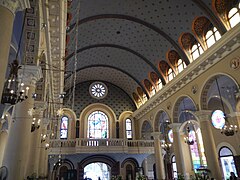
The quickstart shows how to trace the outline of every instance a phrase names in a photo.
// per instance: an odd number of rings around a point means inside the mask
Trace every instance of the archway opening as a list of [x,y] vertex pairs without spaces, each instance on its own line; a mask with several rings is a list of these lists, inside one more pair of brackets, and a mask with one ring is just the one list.
[[88,164],[88,165],[84,167],[84,180],[110,180],[110,169],[111,169],[107,164],[99,162],[95,162],[95,163]]

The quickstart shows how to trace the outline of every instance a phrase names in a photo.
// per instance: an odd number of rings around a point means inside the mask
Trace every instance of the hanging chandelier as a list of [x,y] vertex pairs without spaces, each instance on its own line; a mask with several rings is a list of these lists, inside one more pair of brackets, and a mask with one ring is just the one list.
[[194,143],[194,139],[191,134],[193,132],[194,134],[194,132],[192,129],[191,131],[189,125],[192,124],[189,120],[187,127],[186,128],[186,136],[184,138],[184,142],[188,144],[189,145],[193,145]]
[[19,52],[21,48],[20,48],[23,32],[25,23],[26,15],[26,10],[25,13],[19,41],[18,45],[18,49],[16,55],[15,60],[13,60],[13,62],[9,64],[10,70],[9,74],[6,81],[5,82],[3,91],[2,96],[1,103],[3,104],[10,105],[14,105],[18,103],[23,101],[28,98],[28,93],[29,87],[25,87],[24,89],[24,83],[21,82],[18,77],[18,70],[22,68],[21,67],[19,64],[18,59]]
[[168,121],[166,121],[162,123],[163,127],[163,133],[162,131],[163,137],[163,139],[161,141],[161,145],[162,149],[164,149],[169,156],[171,148],[172,146],[172,144],[173,143],[169,142],[168,136],[169,128],[168,126],[170,122]]
[[222,97],[221,92],[219,86],[218,80],[217,78],[215,79],[218,92],[220,99],[221,104],[223,112],[222,115],[223,113],[222,118],[226,119],[225,120],[225,124],[224,124],[221,129],[221,133],[227,136],[232,136],[236,133],[238,132],[238,126],[235,124],[230,124],[230,123],[226,114],[225,113],[225,108],[224,106]]
[[230,123],[227,121],[227,125],[226,123],[222,129],[221,128],[221,133],[226,135],[227,136],[232,136],[236,133],[238,132],[238,128],[237,125],[228,124]]
[[17,59],[16,61],[15,59],[10,65],[10,72],[9,76],[5,82],[3,91],[2,96],[1,103],[3,104],[7,104],[14,105],[18,103],[19,102],[21,102],[28,98],[28,93],[29,87],[24,88],[24,83],[21,83],[18,78],[18,71],[21,67],[18,63]]

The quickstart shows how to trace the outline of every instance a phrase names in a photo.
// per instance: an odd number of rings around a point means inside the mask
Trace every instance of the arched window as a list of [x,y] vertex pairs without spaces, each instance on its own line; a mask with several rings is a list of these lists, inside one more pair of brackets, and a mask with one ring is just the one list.
[[235,164],[233,157],[233,154],[231,150],[227,147],[222,147],[219,151],[219,157],[221,162],[223,174],[224,174],[224,178],[227,179],[230,177],[230,172],[234,172],[236,176],[236,173],[237,175]]
[[204,52],[200,44],[198,43],[196,44],[194,44],[191,49],[191,54],[194,61],[196,59]]
[[230,10],[228,14],[228,17],[231,28],[232,28],[240,22],[240,4],[239,2],[238,7],[235,7]]
[[150,93],[151,98],[154,94],[155,96],[156,90],[154,87],[155,86],[151,86]]
[[182,71],[183,71],[183,70],[186,66],[185,62],[181,59],[179,59],[177,63],[178,74],[179,73]]
[[172,69],[170,67],[168,70],[167,78],[168,76],[168,81],[171,81],[174,77],[175,75]]
[[147,97],[145,93],[144,92],[142,99],[143,97],[143,102],[144,104],[147,100]]
[[126,119],[126,135],[127,139],[132,139],[132,120],[130,119]]
[[63,116],[61,119],[60,134],[60,139],[67,139],[68,135],[68,130],[69,118],[67,116]]
[[221,38],[221,36],[219,32],[215,26],[214,28],[210,30],[207,32],[205,37],[207,46],[208,46],[208,48],[210,47],[217,41]]
[[192,160],[194,170],[198,169],[201,166],[207,166],[206,158],[205,156],[203,144],[201,130],[200,132],[200,128],[197,129],[197,131],[193,125],[192,128],[189,132],[188,135],[189,140],[193,142],[194,143],[189,144]]
[[87,137],[93,139],[102,139],[109,138],[108,118],[106,114],[100,111],[95,111],[91,113],[88,118],[88,128]]
[[172,170],[173,178],[176,179],[178,178],[177,169],[177,167],[175,155],[173,155],[171,159]]
[[156,87],[158,92],[161,88],[162,90],[163,85],[161,80],[160,78],[157,82]]

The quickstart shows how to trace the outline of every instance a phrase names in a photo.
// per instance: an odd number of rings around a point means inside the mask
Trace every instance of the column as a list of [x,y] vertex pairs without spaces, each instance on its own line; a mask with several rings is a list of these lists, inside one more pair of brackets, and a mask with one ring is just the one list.
[[[31,133],[30,148],[28,163],[26,176],[30,176],[33,174],[35,174],[38,178],[38,168],[40,155],[41,139],[42,126],[44,126],[44,124],[43,113],[46,107],[46,103],[42,102],[35,102],[35,109],[33,114],[33,118],[36,118],[35,123],[35,127],[39,126],[39,128],[37,128]],[[40,124],[37,123],[40,122]]]
[[12,117],[13,120],[9,132],[8,142],[7,143],[3,163],[8,169],[8,175],[9,175],[8,179],[14,179],[18,176],[18,179],[24,179],[24,173],[25,173],[28,160],[28,156],[30,148],[29,144],[30,144],[31,131],[32,117],[28,114],[29,109],[33,108],[34,100],[31,96],[35,91],[35,85],[36,81],[42,77],[41,68],[36,66],[30,66],[24,65],[19,71],[19,76],[23,83],[25,84],[24,87],[29,87],[28,94],[28,98],[24,101],[15,105],[15,108]]
[[[46,143],[49,143],[49,137],[48,137],[41,143],[40,148],[40,158],[38,163],[39,163],[38,167],[38,171],[39,177],[45,177],[47,175],[48,159],[48,149],[45,148]],[[42,135],[46,135],[47,133],[47,126],[45,125],[42,130]]]
[[211,113],[213,111],[199,111],[195,113],[199,120],[201,129],[202,136],[207,162],[208,169],[210,169],[212,178],[218,179],[222,179],[222,173],[221,175],[220,165],[218,159],[218,152],[216,151],[216,147],[212,131],[212,127],[210,119]]
[[5,147],[8,139],[8,134],[6,130],[2,131],[0,133],[0,168],[2,166],[2,162],[4,154]]
[[173,145],[174,153],[176,158],[177,170],[178,174],[182,175],[186,178],[184,179],[189,179],[190,174],[194,174],[192,166],[191,157],[190,151],[188,146],[184,141],[184,135],[186,135],[182,132],[181,132],[180,128],[182,124],[178,123],[174,123],[169,126],[173,129]]
[[0,0],[0,41],[1,45],[0,52],[0,62],[1,66],[0,77],[0,98],[1,100],[5,80],[5,76],[7,67],[9,54],[11,39],[13,27],[14,18],[15,14],[16,11],[25,9],[29,7],[30,7],[29,1],[27,0]]
[[160,135],[162,135],[158,132],[153,132],[155,133],[152,133],[153,138],[154,136],[154,146],[155,158],[156,170],[157,180],[161,180],[166,178],[165,173],[164,163],[163,160],[161,144],[160,139]]
[[148,162],[146,157],[143,162],[144,175],[147,176],[148,176]]

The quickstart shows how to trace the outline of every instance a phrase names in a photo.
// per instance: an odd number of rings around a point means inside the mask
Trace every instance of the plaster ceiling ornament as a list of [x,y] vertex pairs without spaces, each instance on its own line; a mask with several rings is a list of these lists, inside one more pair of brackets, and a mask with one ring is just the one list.
[[64,111],[61,107],[59,110],[58,108],[57,114],[58,116],[62,116],[64,113]]
[[170,110],[171,108],[171,102],[168,102],[167,105],[167,109]]
[[237,57],[233,58],[230,62],[230,67],[235,70],[238,69],[239,69],[240,65],[240,57]]
[[192,88],[192,93],[195,94],[196,94],[198,90],[198,86],[197,85],[193,85]]
[[107,86],[104,83],[100,82],[96,82],[92,83],[89,87],[89,92],[92,97],[97,99],[101,99],[105,98],[108,92]]

